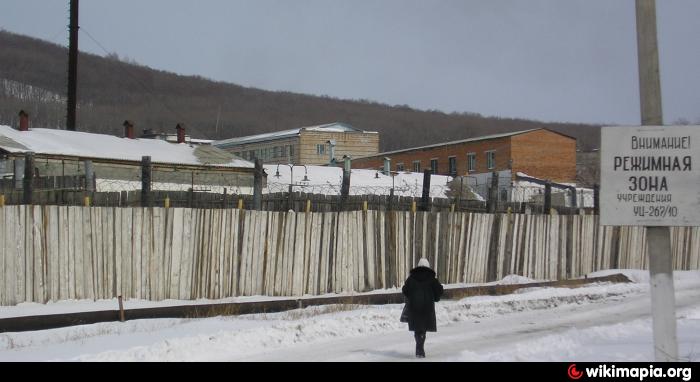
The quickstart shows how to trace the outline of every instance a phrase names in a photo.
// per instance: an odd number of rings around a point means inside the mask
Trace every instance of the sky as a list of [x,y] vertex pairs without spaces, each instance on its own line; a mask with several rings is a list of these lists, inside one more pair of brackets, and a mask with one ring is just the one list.
[[[80,3],[80,50],[98,54],[114,53],[154,68],[257,88],[354,99],[364,99],[394,105],[407,105],[420,109],[555,121],[631,125],[640,125],[634,0],[497,0],[203,0],[199,1],[177,0],[91,0]],[[695,0],[660,0],[657,4],[664,124],[672,124],[684,120],[700,125],[700,2]],[[67,45],[68,0],[3,0],[0,6],[0,28]]]

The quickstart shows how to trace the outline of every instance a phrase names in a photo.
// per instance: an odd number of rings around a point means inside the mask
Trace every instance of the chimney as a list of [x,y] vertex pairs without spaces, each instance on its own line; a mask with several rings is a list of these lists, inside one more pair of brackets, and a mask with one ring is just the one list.
[[29,114],[28,114],[23,110],[22,109],[19,113],[20,120],[19,125],[19,131],[29,131]]
[[177,143],[185,143],[185,130],[184,125],[180,124],[177,124],[176,128],[177,134]]
[[135,139],[134,132],[134,127],[133,122],[129,121],[130,120],[125,120],[123,124],[124,128],[124,138],[133,139]]
[[384,175],[390,175],[391,167],[391,160],[389,157],[385,157],[384,160],[384,166],[383,171]]

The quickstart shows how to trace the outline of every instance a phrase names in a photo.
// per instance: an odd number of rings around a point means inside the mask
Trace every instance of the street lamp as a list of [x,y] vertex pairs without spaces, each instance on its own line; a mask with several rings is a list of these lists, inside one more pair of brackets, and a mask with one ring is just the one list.
[[[279,172],[279,166],[282,165],[288,166],[290,169],[290,174],[289,193],[291,194],[293,190],[293,186],[295,186],[294,181],[293,172],[295,165],[291,164],[279,164],[278,163],[276,172],[274,176],[278,178],[282,177],[281,176]],[[302,165],[305,169],[305,174],[303,179],[301,180],[304,182],[308,182],[310,181],[308,177],[308,169],[306,165]]]

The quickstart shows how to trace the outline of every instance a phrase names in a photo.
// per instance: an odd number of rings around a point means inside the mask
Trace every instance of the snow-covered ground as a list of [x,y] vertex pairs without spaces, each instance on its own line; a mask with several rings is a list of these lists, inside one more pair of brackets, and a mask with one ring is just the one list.
[[[0,334],[0,361],[76,360],[81,361],[413,361],[414,340],[406,325],[398,321],[402,304],[378,306],[323,306],[272,314],[260,314],[202,319],[174,319],[136,320],[123,323],[104,323],[32,332]],[[438,333],[428,333],[426,346],[429,361],[654,361],[648,272],[635,270],[614,270],[590,274],[589,277],[622,272],[635,282],[628,284],[599,283],[581,288],[528,288],[507,296],[479,296],[437,303]],[[682,360],[700,361],[700,271],[675,272],[675,280],[679,351]],[[114,301],[92,302],[66,302],[47,305],[31,304],[0,308],[0,316],[57,313],[71,311],[114,309]],[[172,301],[156,303],[128,301],[125,307],[132,308],[177,303]],[[499,283],[532,281],[511,276]]]
[[[339,167],[317,166],[310,165],[306,166],[298,165],[294,166],[265,164],[264,168],[267,174],[267,187],[262,191],[266,193],[287,192],[290,183],[294,183],[294,191],[317,194],[339,195],[342,187],[343,169]],[[394,188],[394,195],[401,196],[421,197],[422,193],[423,173],[401,172],[391,175],[385,175],[380,171],[364,169],[351,169],[350,195],[389,195],[392,188]],[[453,177],[440,175],[432,175],[430,195],[434,197],[444,198],[448,189],[447,183],[451,181]]]

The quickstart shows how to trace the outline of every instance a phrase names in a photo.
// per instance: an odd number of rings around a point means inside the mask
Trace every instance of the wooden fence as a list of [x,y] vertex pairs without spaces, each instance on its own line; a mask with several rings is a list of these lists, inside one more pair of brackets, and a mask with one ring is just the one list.
[[[383,211],[412,211],[413,207],[420,211],[422,207],[421,197],[414,197],[379,195],[353,195],[343,198],[339,195],[312,194],[295,192],[291,196],[287,193],[262,194],[262,210],[284,212],[291,210],[298,212],[305,212],[308,206],[311,212],[326,212],[353,211],[365,209]],[[73,189],[44,189],[33,192],[32,205],[84,206],[86,197],[92,207],[141,207],[142,194],[141,190],[106,192],[91,192]],[[150,192],[150,199],[154,207],[164,207],[167,199],[170,207],[179,208],[223,209],[240,208],[239,201],[245,209],[254,209],[253,195],[188,191],[168,191],[156,190]],[[482,201],[449,199],[445,198],[431,198],[429,207],[432,212],[487,212],[487,203]],[[543,214],[543,205],[536,203],[508,202],[499,202],[496,209],[501,212],[505,212],[509,209],[514,212]],[[5,205],[24,205],[24,194],[22,190],[8,190],[0,193]],[[593,209],[556,206],[553,207],[559,214],[593,213]]]
[[[250,295],[294,296],[335,292],[356,292],[401,286],[411,267],[423,256],[428,258],[443,283],[475,283],[499,279],[509,274],[518,274],[537,279],[559,279],[581,276],[596,270],[612,268],[645,268],[647,263],[644,229],[599,227],[597,215],[544,215],[357,211],[336,213],[310,213],[251,211],[231,209],[116,208],[52,206],[4,206],[0,211],[0,305],[73,299],[98,299],[119,296],[153,300],[211,298]],[[700,228],[672,228],[672,246],[675,269],[698,269],[700,264]]]

